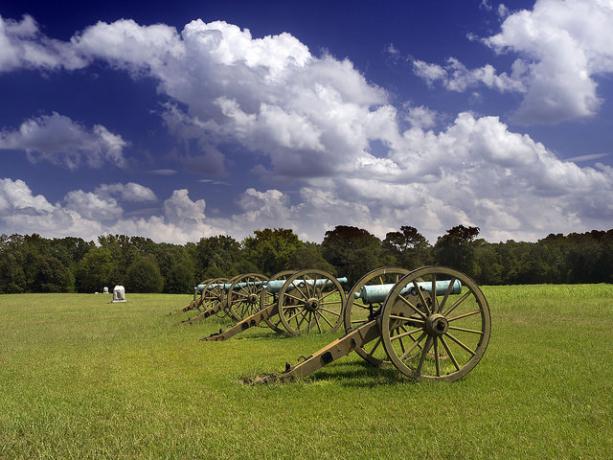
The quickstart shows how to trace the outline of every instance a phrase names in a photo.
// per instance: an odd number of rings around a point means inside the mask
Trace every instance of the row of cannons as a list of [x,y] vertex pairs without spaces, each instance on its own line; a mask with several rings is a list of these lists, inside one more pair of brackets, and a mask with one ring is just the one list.
[[415,380],[434,380],[455,381],[470,372],[482,358],[489,342],[491,327],[490,311],[486,298],[477,284],[465,274],[445,267],[424,267],[411,271],[401,268],[383,267],[364,275],[347,293],[347,278],[337,278],[321,270],[283,271],[271,277],[253,273],[240,275],[231,279],[221,278],[205,280],[196,289],[194,300],[180,311],[197,313],[183,323],[195,323],[216,315],[228,318],[235,324],[201,339],[208,341],[226,340],[248,329],[258,326],[268,327],[276,332],[291,335],[336,331],[343,328],[345,334],[294,365],[287,363],[284,372],[277,374],[266,374],[252,379],[250,383],[286,382],[305,377],[333,361],[354,352],[373,366],[392,365],[403,375]]

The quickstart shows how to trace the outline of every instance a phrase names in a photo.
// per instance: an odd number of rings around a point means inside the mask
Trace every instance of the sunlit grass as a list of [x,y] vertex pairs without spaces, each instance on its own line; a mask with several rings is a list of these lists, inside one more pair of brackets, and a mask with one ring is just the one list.
[[282,370],[286,361],[295,362],[336,337],[331,334],[287,338],[258,327],[223,342],[202,342],[197,339],[227,325],[217,317],[189,327],[175,324],[186,315],[165,315],[189,302],[189,296],[128,294],[127,304],[109,304],[109,297],[89,295],[0,295],[0,458],[379,458],[384,457],[453,458],[611,458],[613,445],[613,285],[485,287],[492,312],[493,335],[485,358],[464,380],[451,384],[413,384],[400,379],[395,371],[368,368],[356,354],[334,363],[301,383],[252,387],[239,384],[240,377]]

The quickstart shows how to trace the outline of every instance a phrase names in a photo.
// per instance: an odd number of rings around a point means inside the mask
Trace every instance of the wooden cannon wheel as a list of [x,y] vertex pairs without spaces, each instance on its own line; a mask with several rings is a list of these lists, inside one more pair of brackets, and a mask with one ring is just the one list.
[[260,296],[261,290],[265,287],[262,283],[268,281],[268,277],[264,275],[256,273],[249,273],[236,276],[231,279],[229,288],[226,294],[226,304],[225,308],[226,312],[231,318],[237,322],[257,312],[260,308]]
[[[388,295],[379,317],[379,327],[384,348],[391,362],[402,374],[416,380],[439,380],[454,381],[464,376],[477,365],[483,356],[488,345],[491,332],[490,310],[486,298],[476,283],[465,274],[446,267],[423,267],[410,272],[398,281]],[[428,296],[428,291],[419,286],[418,282],[430,283],[429,292],[436,292],[436,281],[448,281],[448,288],[436,295]],[[462,292],[458,295],[450,295],[456,280],[462,283]],[[412,289],[411,295],[402,295],[406,288]]]
[[[201,305],[201,310],[205,311],[213,307],[219,302],[225,303],[225,292],[222,286],[219,286],[228,282],[228,278],[222,277],[209,280],[208,284],[203,291],[202,294],[203,301]],[[217,315],[222,317],[226,315],[224,308],[221,308]]]
[[[278,293],[268,291],[265,289],[261,291],[260,309],[262,309],[278,301]],[[276,332],[282,333],[286,330],[282,327],[280,316],[278,315],[265,319],[265,323]],[[275,281],[286,278],[296,273],[296,270],[284,270],[273,275],[268,281]]]
[[[410,272],[410,270],[397,267],[381,267],[368,273],[358,280],[348,294],[344,308],[343,315],[345,331],[347,333],[378,317],[384,302],[377,304],[365,304],[361,298],[355,298],[365,285],[382,284],[395,284],[404,276]],[[375,366],[381,366],[383,362],[388,361],[386,352],[384,348],[381,344],[382,340],[380,338],[365,344],[363,347],[355,347],[356,353],[369,363]]]
[[337,330],[342,321],[342,312],[345,302],[346,295],[339,281],[332,275],[322,270],[306,269],[298,272],[289,277],[279,292],[278,303],[279,317],[284,330],[291,335],[298,335],[305,332],[309,332],[313,329],[320,333]]

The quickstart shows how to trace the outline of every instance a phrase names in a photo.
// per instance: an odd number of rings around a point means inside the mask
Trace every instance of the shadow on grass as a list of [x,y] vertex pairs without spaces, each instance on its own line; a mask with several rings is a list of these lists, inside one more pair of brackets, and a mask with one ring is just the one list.
[[414,383],[410,380],[402,377],[398,370],[390,365],[385,365],[381,367],[375,367],[366,363],[353,362],[349,363],[335,363],[321,369],[303,380],[306,383],[315,383],[319,381],[332,381],[340,385],[347,387],[375,387],[381,385],[399,384]]
[[[404,377],[393,367],[388,365],[379,368],[371,366],[366,363],[353,362],[347,363],[338,362],[325,367],[306,377],[291,383],[282,383],[274,382],[274,377],[271,381],[273,385],[315,385],[322,382],[330,382],[344,387],[361,388],[372,388],[380,386],[412,383],[414,382]],[[243,383],[247,383],[252,385],[254,381],[258,383],[258,376],[254,374],[250,376],[244,376],[239,380]],[[272,376],[275,374],[263,374],[259,376]]]

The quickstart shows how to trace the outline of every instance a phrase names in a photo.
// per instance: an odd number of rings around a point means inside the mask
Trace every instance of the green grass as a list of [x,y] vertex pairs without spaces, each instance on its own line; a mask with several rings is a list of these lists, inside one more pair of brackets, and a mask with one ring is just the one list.
[[401,458],[613,458],[613,285],[485,287],[492,311],[493,333],[485,359],[463,380],[450,384],[415,384],[399,379],[394,371],[367,368],[355,354],[330,365],[302,383],[251,387],[239,384],[240,377],[281,370],[285,362],[310,353],[333,339],[333,335],[284,338],[259,327],[225,342],[201,342],[196,339],[226,324],[215,318],[199,325],[177,327],[179,317],[165,314],[187,303],[189,296],[128,294],[129,303],[111,305],[103,295],[0,295],[0,458]]

